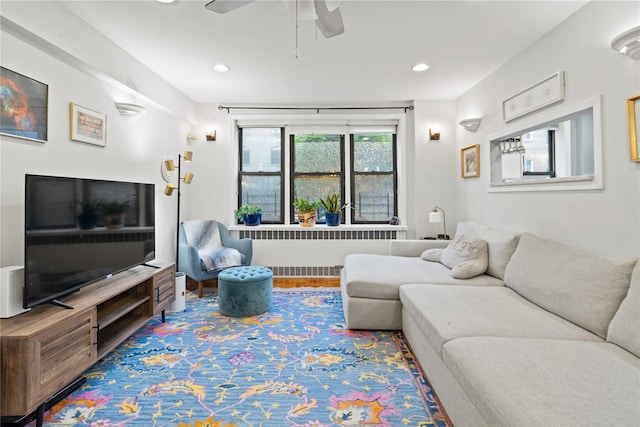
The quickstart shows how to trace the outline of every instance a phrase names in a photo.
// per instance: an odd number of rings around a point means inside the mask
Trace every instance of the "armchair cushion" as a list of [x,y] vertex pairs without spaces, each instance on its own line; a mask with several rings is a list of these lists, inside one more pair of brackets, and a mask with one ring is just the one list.
[[[181,223],[179,228],[178,263],[178,269],[183,272],[190,278],[198,282],[204,281],[217,278],[221,270],[217,270],[209,272],[203,268],[197,249],[192,245],[188,245],[183,224]],[[228,248],[233,248],[239,251],[241,255],[241,265],[251,265],[252,257],[252,239],[247,238],[241,239],[237,239],[231,236],[227,228],[221,223],[217,221],[218,230],[222,246]]]
[[201,262],[204,269],[209,272],[235,266],[241,265],[241,255],[239,251],[233,248],[227,248],[223,246],[220,236],[219,229],[217,222],[212,220],[205,221],[195,220],[190,220],[183,223],[187,243],[194,246],[198,253]]

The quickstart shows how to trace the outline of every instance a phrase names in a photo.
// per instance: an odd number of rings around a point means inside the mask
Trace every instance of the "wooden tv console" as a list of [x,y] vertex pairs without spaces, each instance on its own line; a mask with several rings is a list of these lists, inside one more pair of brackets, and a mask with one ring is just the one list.
[[64,302],[74,308],[70,310],[49,304],[34,307],[30,311],[8,319],[0,319],[0,413],[3,419],[24,417],[37,411],[37,424],[41,424],[47,402],[55,395],[79,378],[85,371],[145,324],[155,315],[162,314],[164,321],[164,309],[175,299],[175,266],[172,262],[157,268],[141,265],[84,287],[75,293],[63,298]]

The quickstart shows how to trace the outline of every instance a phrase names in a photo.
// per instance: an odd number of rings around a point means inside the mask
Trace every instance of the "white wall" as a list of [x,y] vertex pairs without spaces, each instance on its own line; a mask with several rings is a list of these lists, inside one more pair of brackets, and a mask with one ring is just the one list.
[[[432,224],[428,222],[428,214],[436,206],[445,210],[445,217],[448,234],[454,235],[457,221],[455,183],[459,176],[459,155],[456,149],[456,127],[455,122],[456,106],[454,101],[422,101],[415,101],[415,124],[414,128],[415,140],[413,151],[409,156],[412,162],[409,169],[411,185],[409,189],[410,199],[414,204],[409,206],[409,211],[412,215],[410,225],[415,232],[414,237],[432,236],[443,233],[444,224]],[[439,141],[430,141],[429,136],[429,128],[439,127],[441,136]]]
[[[457,121],[472,117],[483,117],[478,133],[473,134],[458,128],[457,149],[474,144],[481,144],[481,177],[476,179],[456,179],[457,213],[459,220],[470,220],[515,230],[527,231],[595,253],[614,256],[640,256],[640,164],[630,162],[628,131],[625,99],[640,94],[640,63],[611,50],[610,42],[618,34],[640,24],[640,2],[605,2],[595,1],[588,4],[538,41],[459,98],[457,104]],[[602,93],[603,101],[604,190],[579,191],[488,193],[489,179],[489,146],[487,135],[498,132],[506,126],[501,119],[501,102],[558,70],[565,70],[566,93],[563,105],[572,104]]]
[[[157,260],[174,261],[176,197],[163,196],[164,183],[160,174],[160,164],[166,155],[175,155],[186,148],[186,135],[190,127],[186,120],[181,120],[156,102],[142,96],[137,100],[147,108],[147,114],[134,120],[123,119],[116,111],[114,100],[136,92],[125,87],[108,83],[108,79],[99,78],[59,59],[59,52],[48,53],[20,38],[6,32],[3,26],[0,48],[2,52],[2,66],[48,84],[49,92],[48,141],[43,143],[5,136],[0,137],[0,180],[1,192],[0,215],[0,266],[24,265],[24,175],[28,173],[156,183],[156,232]],[[107,146],[102,147],[69,140],[69,101],[107,114]],[[170,105],[176,99],[188,106],[190,101],[170,87],[158,85],[157,92],[166,94]],[[129,60],[128,65],[133,75],[143,78],[149,70]],[[82,39],[90,45],[91,33],[85,33]],[[107,45],[102,45],[103,55],[108,56]],[[21,33],[29,39],[30,32],[25,30]],[[120,54],[119,48],[113,45],[114,53]],[[22,12],[27,13],[33,9],[27,6]],[[20,16],[15,10],[14,19],[19,20]],[[189,107],[195,112],[195,104]]]

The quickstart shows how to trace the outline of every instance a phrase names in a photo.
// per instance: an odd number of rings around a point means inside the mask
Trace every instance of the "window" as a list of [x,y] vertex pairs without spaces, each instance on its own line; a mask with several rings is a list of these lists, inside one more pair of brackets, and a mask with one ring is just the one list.
[[599,96],[577,104],[551,110],[545,114],[537,115],[514,126],[508,128],[502,133],[490,136],[491,186],[489,191],[528,191],[593,189],[602,188],[601,123],[601,100]]
[[[398,215],[397,186],[397,154],[395,125],[374,126],[360,126],[350,129],[346,126],[295,126],[278,128],[272,127],[253,127],[241,125],[239,129],[240,152],[238,205],[249,203],[260,206],[263,211],[262,220],[266,223],[275,223],[296,222],[293,201],[299,197],[317,201],[335,193],[339,194],[342,205],[347,203],[352,208],[343,210],[342,223],[388,223],[391,218]],[[323,209],[319,209],[318,223],[325,222]]]
[[[291,136],[291,147],[292,157],[291,177],[292,201],[298,198],[304,198],[313,201],[318,201],[334,193],[341,195],[341,200],[344,200],[344,135],[336,134],[297,134]],[[322,211],[317,222],[325,222],[324,214]],[[294,218],[293,205],[291,205],[291,218]]]
[[396,141],[395,134],[389,133],[359,133],[351,135],[351,159],[352,163],[351,170],[352,174],[351,185],[352,222],[382,222],[386,223],[397,213],[396,193],[397,189],[396,178]]
[[[243,128],[239,130],[240,150],[241,156],[239,178],[239,197],[238,204],[253,204],[262,208],[262,222],[269,223],[283,223],[283,185],[284,179],[282,162],[280,156],[284,142],[284,128]],[[274,152],[277,152],[277,162],[274,162]]]

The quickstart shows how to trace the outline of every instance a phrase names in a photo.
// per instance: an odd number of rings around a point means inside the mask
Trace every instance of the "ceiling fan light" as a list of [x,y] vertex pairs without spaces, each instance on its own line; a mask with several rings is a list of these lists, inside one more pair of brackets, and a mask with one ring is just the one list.
[[[331,12],[338,8],[340,6],[341,0],[324,0],[324,2],[326,5],[328,10]],[[319,0],[321,1],[323,0]]]
[[316,10],[315,5],[315,0],[297,0],[297,18],[300,20],[316,20],[317,18]]

